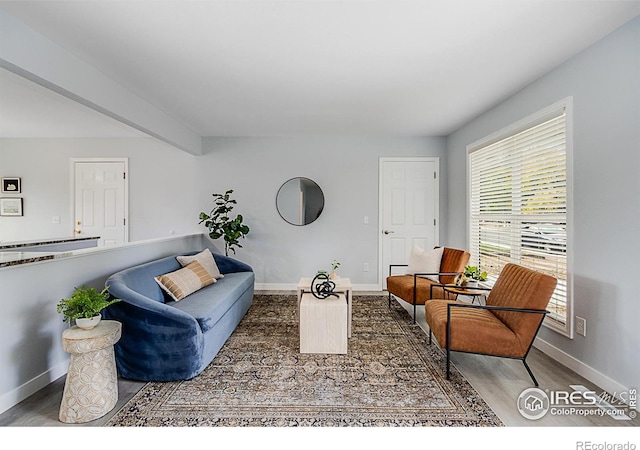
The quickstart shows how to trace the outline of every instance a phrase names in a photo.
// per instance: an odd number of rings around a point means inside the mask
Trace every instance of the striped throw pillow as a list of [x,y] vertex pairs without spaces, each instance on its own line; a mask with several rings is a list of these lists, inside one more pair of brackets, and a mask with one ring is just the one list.
[[176,302],[181,300],[200,289],[216,282],[202,265],[198,261],[194,261],[185,267],[174,272],[154,277],[155,280],[164,291]]
[[220,279],[224,277],[224,275],[220,273],[219,269],[211,252],[208,248],[195,255],[189,256],[177,256],[176,258],[183,268],[185,267],[193,261],[197,261],[208,271],[212,278],[216,279]]

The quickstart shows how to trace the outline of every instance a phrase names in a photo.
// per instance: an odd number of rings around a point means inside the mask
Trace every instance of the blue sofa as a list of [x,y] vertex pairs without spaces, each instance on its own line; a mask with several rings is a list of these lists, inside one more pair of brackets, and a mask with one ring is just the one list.
[[111,296],[123,300],[103,310],[103,318],[120,321],[123,326],[122,337],[115,346],[116,363],[119,375],[126,379],[146,381],[170,381],[190,379],[199,374],[213,359],[249,309],[253,300],[255,276],[251,267],[230,257],[214,254],[214,260],[224,277],[177,302],[166,296],[153,277],[178,270],[182,267],[174,255],[123,270],[109,277],[105,284]]

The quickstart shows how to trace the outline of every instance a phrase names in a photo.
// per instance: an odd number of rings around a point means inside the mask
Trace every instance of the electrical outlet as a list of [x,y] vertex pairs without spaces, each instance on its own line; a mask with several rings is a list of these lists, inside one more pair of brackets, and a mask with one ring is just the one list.
[[60,224],[61,219],[60,216],[53,216],[52,219],[52,223],[55,224]]
[[586,337],[586,319],[582,318],[583,317],[576,316],[576,333],[578,334]]
[[363,263],[363,272],[368,272],[369,270],[369,264],[367,263]]

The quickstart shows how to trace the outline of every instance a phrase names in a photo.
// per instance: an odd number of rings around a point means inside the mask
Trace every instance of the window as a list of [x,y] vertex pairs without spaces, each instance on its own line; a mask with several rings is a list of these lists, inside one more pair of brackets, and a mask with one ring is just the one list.
[[569,98],[469,147],[470,205],[469,239],[472,262],[488,273],[489,284],[494,282],[504,266],[511,262],[554,276],[559,282],[549,304],[545,324],[571,337],[571,296],[567,262],[568,256],[568,223],[569,197],[567,144],[570,140],[568,127],[571,102]]

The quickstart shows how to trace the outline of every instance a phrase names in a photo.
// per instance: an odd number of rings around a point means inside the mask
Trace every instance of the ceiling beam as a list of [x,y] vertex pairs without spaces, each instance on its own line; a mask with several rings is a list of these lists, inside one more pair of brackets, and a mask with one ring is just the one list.
[[194,155],[202,155],[202,137],[160,110],[131,92],[93,67],[0,9],[0,66],[8,70],[140,131],[169,144]]

